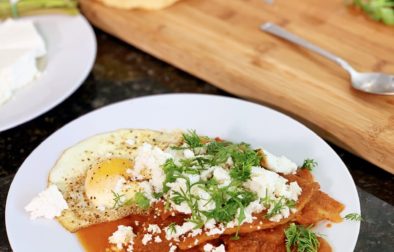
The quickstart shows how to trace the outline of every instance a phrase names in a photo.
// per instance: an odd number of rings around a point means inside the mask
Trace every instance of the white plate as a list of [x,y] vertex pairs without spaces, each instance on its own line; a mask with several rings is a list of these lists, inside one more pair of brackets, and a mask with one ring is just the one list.
[[0,131],[14,127],[30,120],[38,116],[52,108],[61,102],[75,91],[82,83],[89,73],[93,65],[96,54],[96,40],[95,35],[90,25],[83,16],[48,15],[46,16],[37,16],[26,18],[33,21],[43,37],[47,47],[47,55],[44,60],[46,64],[42,74],[34,81],[21,89],[16,91],[15,95],[7,102],[0,106]]
[[[331,148],[319,137],[305,126],[286,116],[271,109],[252,103],[236,99],[217,96],[181,94],[177,95],[164,95],[152,96],[124,101],[95,111],[73,121],[54,133],[33,151],[20,168],[13,181],[8,195],[6,207],[6,224],[8,236],[12,247],[15,252],[33,251],[48,252],[55,251],[74,252],[83,251],[75,236],[69,233],[54,220],[43,220],[31,221],[23,208],[35,196],[46,187],[48,172],[65,149],[88,137],[100,133],[123,128],[175,129],[196,129],[198,133],[213,136],[217,136],[235,141],[244,141],[256,146],[265,147],[269,150],[279,155],[283,154],[299,164],[306,158],[313,158],[318,161],[319,165],[313,172],[316,178],[320,182],[322,190],[346,205],[345,213],[360,212],[360,203],[354,182],[347,169],[341,160]],[[323,223],[317,227],[319,233],[324,234],[335,251],[342,252],[348,252],[353,251],[357,240],[360,224],[356,222],[345,221],[340,224],[335,224],[330,228],[326,228]]]

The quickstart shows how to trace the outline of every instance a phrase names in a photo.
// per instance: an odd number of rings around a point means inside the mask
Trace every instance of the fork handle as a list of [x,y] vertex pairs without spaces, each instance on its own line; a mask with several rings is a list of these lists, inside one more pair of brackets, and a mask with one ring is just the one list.
[[264,31],[286,40],[305,48],[310,50],[336,63],[346,70],[348,72],[351,74],[356,71],[346,62],[346,61],[339,57],[313,44],[299,37],[294,34],[289,32],[277,25],[273,23],[268,22],[261,25],[261,29]]

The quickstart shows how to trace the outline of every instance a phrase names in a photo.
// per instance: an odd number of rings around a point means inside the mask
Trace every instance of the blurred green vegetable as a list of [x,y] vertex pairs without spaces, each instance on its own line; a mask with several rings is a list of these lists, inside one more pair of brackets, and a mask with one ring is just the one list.
[[0,0],[0,19],[4,19],[10,17],[29,16],[33,15],[50,14],[62,14],[75,15],[79,13],[77,6],[78,5],[77,0],[20,0],[15,4],[11,4],[9,0]]
[[382,21],[384,23],[388,25],[394,25],[394,0],[353,0],[353,5],[357,6],[366,12],[369,16],[378,21]]

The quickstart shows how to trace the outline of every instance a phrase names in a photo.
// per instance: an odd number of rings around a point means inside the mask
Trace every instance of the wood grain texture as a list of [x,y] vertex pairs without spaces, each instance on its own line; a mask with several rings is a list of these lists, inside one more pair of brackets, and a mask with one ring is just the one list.
[[83,12],[94,25],[171,64],[203,79],[233,94],[269,105],[294,116],[315,130],[323,137],[341,146],[394,174],[394,97],[365,94],[352,89],[349,84],[349,77],[341,68],[326,59],[260,31],[259,27],[261,23],[269,21],[278,23],[293,32],[348,60],[358,71],[378,71],[394,73],[394,29],[371,20],[358,11],[344,6],[343,0],[322,1],[318,0],[276,0],[273,5],[266,4],[261,0],[184,0],[167,9],[153,12],[145,11],[132,11],[112,9],[91,0],[80,0]]

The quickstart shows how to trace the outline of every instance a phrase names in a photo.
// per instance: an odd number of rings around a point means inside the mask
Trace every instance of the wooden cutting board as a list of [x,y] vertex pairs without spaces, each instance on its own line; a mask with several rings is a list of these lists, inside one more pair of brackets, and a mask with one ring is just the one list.
[[359,11],[346,7],[343,0],[274,0],[274,5],[267,4],[262,0],[183,0],[171,7],[161,11],[123,10],[113,9],[91,0],[81,0],[81,6],[84,13],[94,25],[171,64],[238,96],[263,103],[290,114],[318,132],[323,137],[374,163],[389,172],[394,173],[394,97],[365,94],[352,89],[349,84],[349,78],[343,70],[333,63],[319,56],[260,31],[259,27],[261,23],[269,21],[278,23],[287,29],[348,60],[359,71],[381,71],[394,74],[394,28],[372,21]]

